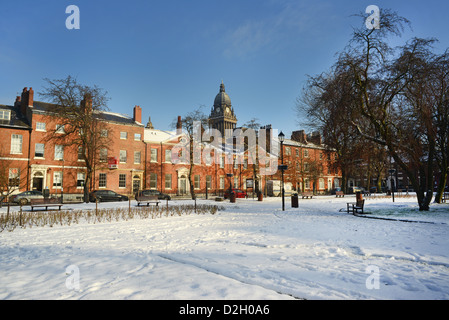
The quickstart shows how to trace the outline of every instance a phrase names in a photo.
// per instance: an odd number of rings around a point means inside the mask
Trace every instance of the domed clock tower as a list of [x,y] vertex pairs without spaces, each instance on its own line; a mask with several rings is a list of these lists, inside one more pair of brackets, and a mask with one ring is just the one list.
[[224,138],[227,129],[231,130],[235,129],[237,123],[237,119],[234,113],[233,108],[231,104],[231,99],[225,91],[225,87],[222,81],[220,88],[220,92],[216,95],[209,119],[209,126],[220,131]]

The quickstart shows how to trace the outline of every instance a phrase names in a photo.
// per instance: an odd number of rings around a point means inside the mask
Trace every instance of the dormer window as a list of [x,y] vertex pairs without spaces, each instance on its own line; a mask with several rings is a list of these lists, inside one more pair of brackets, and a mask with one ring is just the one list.
[[11,113],[10,110],[0,110],[0,123],[9,123],[11,117]]

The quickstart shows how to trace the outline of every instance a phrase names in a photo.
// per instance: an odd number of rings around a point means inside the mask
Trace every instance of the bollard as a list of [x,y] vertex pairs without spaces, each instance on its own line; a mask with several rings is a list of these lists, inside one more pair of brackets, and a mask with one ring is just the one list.
[[291,198],[291,204],[292,208],[297,208],[299,207],[298,202],[298,194],[296,193],[292,195]]
[[236,194],[233,192],[231,192],[230,197],[230,201],[231,203],[235,203],[236,201]]

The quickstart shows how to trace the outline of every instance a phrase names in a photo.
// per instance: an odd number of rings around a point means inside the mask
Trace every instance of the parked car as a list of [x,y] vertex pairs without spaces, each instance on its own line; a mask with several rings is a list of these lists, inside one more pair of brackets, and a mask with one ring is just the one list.
[[158,196],[158,199],[161,200],[171,200],[171,199],[170,195],[163,193],[157,190],[151,190],[148,189],[144,190],[139,190],[135,195],[136,200],[138,196]]
[[99,201],[97,202],[116,201],[127,201],[129,200],[128,196],[122,195],[110,190],[95,190],[89,194],[89,201],[94,203],[97,199]]
[[44,199],[43,193],[39,191],[26,191],[19,194],[15,195],[10,198],[10,202],[18,203],[19,204],[24,205],[29,204],[31,199]]
[[364,192],[364,188],[360,187],[357,187],[356,186],[348,188],[349,195],[350,194],[360,192],[364,193],[362,192]]
[[[231,192],[234,192],[236,196],[236,198],[245,198],[247,197],[247,193],[244,191],[240,189],[233,188]],[[224,198],[226,199],[230,197],[230,193],[229,189],[227,189],[224,194]]]

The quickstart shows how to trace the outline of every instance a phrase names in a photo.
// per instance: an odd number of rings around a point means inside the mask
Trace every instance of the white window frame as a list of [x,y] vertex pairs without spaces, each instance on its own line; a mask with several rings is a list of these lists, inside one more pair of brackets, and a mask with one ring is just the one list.
[[9,110],[0,110],[0,120],[4,120],[9,121],[11,117],[11,111]]
[[166,149],[165,152],[165,162],[168,163],[172,163],[171,157],[172,153],[172,150],[170,149]]
[[127,151],[125,150],[120,150],[119,157],[119,162],[122,163],[126,163],[127,161]]
[[53,174],[53,189],[60,189],[62,188],[62,184],[63,180],[62,171],[54,171]]
[[150,189],[155,190],[157,189],[157,174],[155,173],[150,173],[150,185],[149,183]]
[[[99,173],[99,179],[98,177],[99,184],[99,188],[106,188],[107,186],[107,174],[105,173]],[[104,179],[101,178],[104,177]]]
[[36,131],[45,132],[46,132],[46,123],[44,122],[36,122]]
[[126,174],[119,174],[119,188],[122,189],[126,188]]
[[[85,172],[78,172],[77,175],[77,189],[83,189],[84,187],[86,175]],[[82,181],[82,183],[81,184],[78,182]]]
[[11,137],[11,148],[10,153],[13,154],[22,154],[23,142],[23,136],[19,134],[12,134]]
[[200,188],[200,175],[194,175],[194,188],[197,190],[201,189]]
[[172,187],[172,174],[165,174],[165,189],[170,189],[171,191]]
[[134,151],[134,164],[141,164],[141,152],[139,151]]
[[[9,187],[14,188],[19,188],[20,184],[20,169],[18,168],[9,168],[9,176],[8,183]],[[12,181],[13,179],[17,179],[16,181]],[[13,183],[14,182],[16,183]]]
[[66,133],[65,132],[64,125],[58,124],[56,126],[55,133],[62,134]]
[[[35,149],[34,158],[44,159],[45,155],[45,144],[41,143],[35,143]],[[38,146],[42,146],[42,155],[37,155]]]
[[60,145],[55,145],[54,160],[63,160],[64,158],[64,146]]
[[151,148],[150,153],[150,162],[157,163],[158,161],[157,162],[158,154],[158,149],[154,148]]
[[100,148],[99,155],[99,161],[102,162],[106,162],[108,157],[108,149],[106,148],[102,148],[101,150]]

